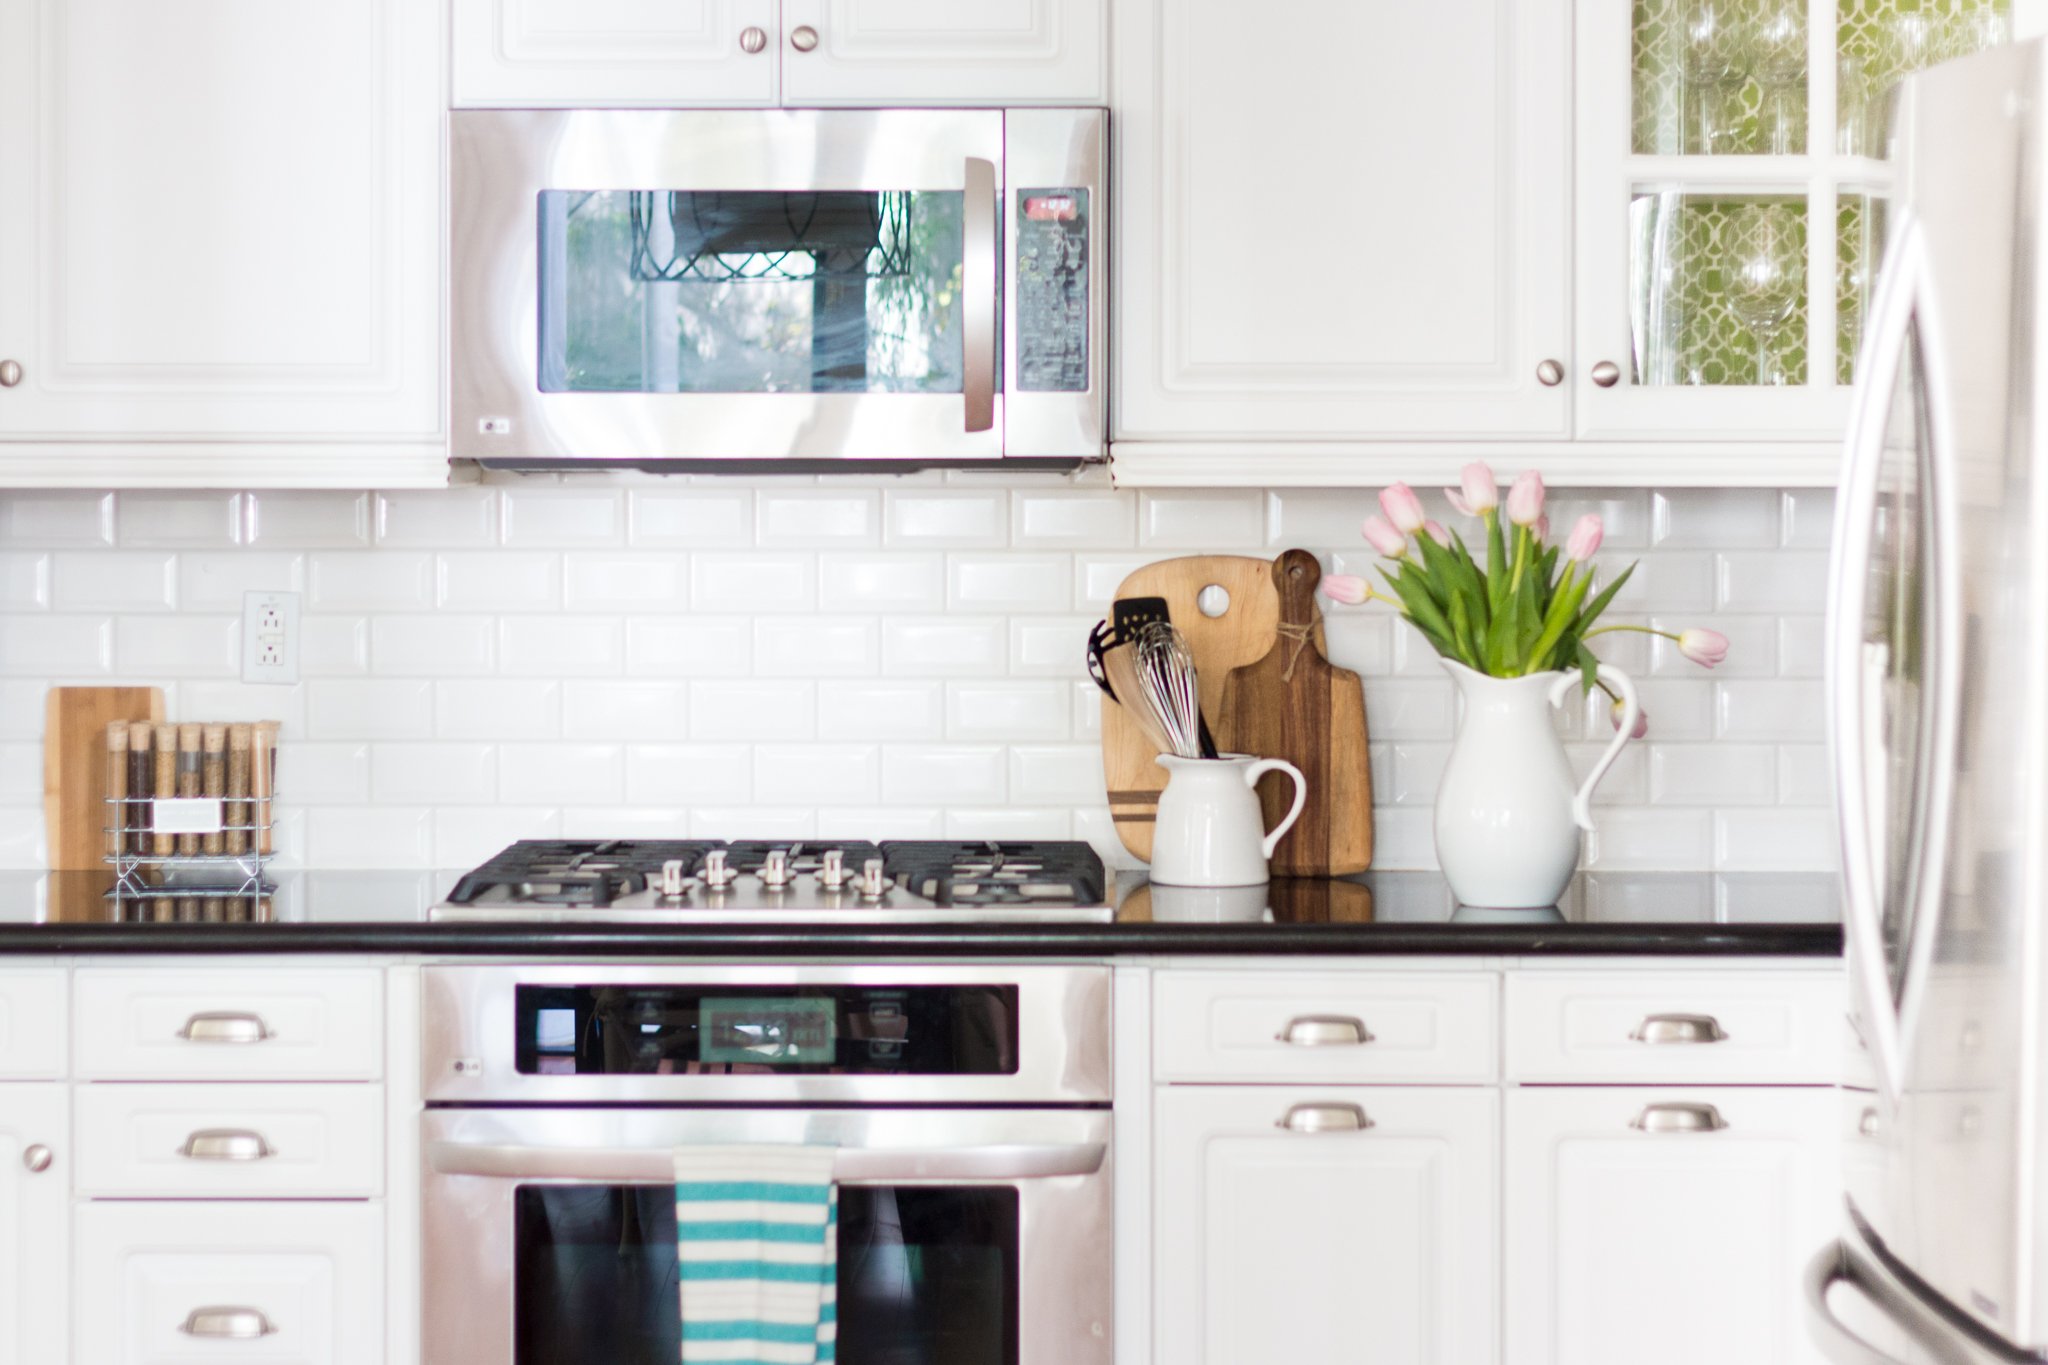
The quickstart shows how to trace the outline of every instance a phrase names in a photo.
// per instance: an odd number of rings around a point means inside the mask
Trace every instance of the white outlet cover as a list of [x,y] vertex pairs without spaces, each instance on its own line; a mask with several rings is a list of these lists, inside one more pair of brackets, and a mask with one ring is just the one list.
[[246,591],[241,635],[242,681],[252,683],[291,684],[299,682],[300,593]]

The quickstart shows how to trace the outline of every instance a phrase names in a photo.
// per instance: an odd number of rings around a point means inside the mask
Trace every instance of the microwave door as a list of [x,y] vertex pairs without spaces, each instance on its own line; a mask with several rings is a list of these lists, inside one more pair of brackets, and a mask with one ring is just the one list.
[[1003,111],[464,111],[451,116],[455,283],[453,291],[453,454],[498,463],[904,460],[967,462],[1003,455],[999,314]]

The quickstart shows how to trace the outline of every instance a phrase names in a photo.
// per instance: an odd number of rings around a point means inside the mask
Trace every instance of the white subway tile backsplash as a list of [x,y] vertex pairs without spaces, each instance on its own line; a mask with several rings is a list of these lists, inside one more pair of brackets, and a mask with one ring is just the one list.
[[830,548],[874,545],[879,541],[880,492],[871,490],[829,489],[763,489],[756,494],[757,544],[765,548],[794,547]]
[[0,742],[0,804],[22,804],[40,800],[43,793],[41,746],[33,741]]
[[624,509],[622,494],[611,488],[506,488],[502,494],[502,542],[512,548],[572,548],[614,545],[623,541]]
[[360,548],[370,544],[370,495],[293,491],[267,491],[242,494],[246,542],[261,548]]
[[1071,610],[1073,560],[1067,555],[1020,554],[991,555],[955,553],[947,564],[947,604],[950,610],[965,611],[1053,612]]
[[[327,866],[465,866],[519,836],[798,833],[847,837],[1083,837],[1126,866],[1104,803],[1097,738],[1103,699],[1082,668],[1086,633],[1133,568],[1180,552],[1309,549],[1336,572],[1378,569],[1357,531],[1375,490],[1117,490],[1093,476],[930,474],[881,478],[495,480],[456,489],[382,494],[274,492],[0,493],[0,745],[8,769],[37,741],[45,687],[111,678],[163,684],[177,718],[272,716],[285,722],[283,856]],[[1552,492],[1554,525],[1595,510],[1606,523],[1603,576],[1642,560],[1608,621],[1719,628],[1734,642],[1728,663],[1708,673],[1637,632],[1602,637],[1601,656],[1636,674],[1651,717],[1650,742],[1628,746],[1600,789],[1593,867],[1785,868],[1754,876],[1825,877],[1798,869],[1833,858],[1820,674],[1829,491],[1570,489]],[[1432,653],[1388,608],[1324,605],[1329,657],[1366,678],[1380,867],[1431,866],[1430,806],[1456,730],[1454,692]],[[234,649],[245,590],[305,591],[298,686],[243,685]],[[1574,701],[1557,720],[1574,770],[1584,773],[1612,734],[1603,700]],[[0,792],[0,807],[29,809],[32,834],[0,842],[0,867],[40,858],[40,822],[27,789]],[[1420,489],[1431,515],[1451,520],[1439,490]]]
[[420,548],[483,548],[498,542],[500,490],[490,487],[469,487],[427,492],[392,492],[375,495],[375,538],[378,546]]
[[537,612],[558,610],[562,604],[562,557],[544,552],[493,551],[441,553],[435,560],[435,598],[441,609],[463,611]]

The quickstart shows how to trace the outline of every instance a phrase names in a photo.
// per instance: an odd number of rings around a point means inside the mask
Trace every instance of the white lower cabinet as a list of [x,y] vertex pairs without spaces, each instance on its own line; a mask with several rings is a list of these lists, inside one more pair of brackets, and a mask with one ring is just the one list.
[[[1191,1086],[1160,1088],[1155,1105],[1154,1361],[1164,1365],[1484,1365],[1497,1357],[1498,1093],[1490,1088]],[[1362,1119],[1370,1127],[1300,1131],[1287,1125],[1344,1124]]]
[[1841,1196],[1839,1095],[1829,1087],[1614,1087],[1515,1088],[1505,1096],[1505,1365],[1792,1365],[1821,1365],[1802,1323],[1801,1270],[1815,1251],[1836,1233]]
[[69,1088],[62,1083],[0,1084],[0,1365],[55,1365],[68,1359],[65,1342],[67,1280],[66,1267],[69,1230],[67,1113]]
[[99,1365],[152,1365],[173,1361],[260,1360],[265,1365],[363,1365],[384,1360],[383,1209],[376,1204],[142,1202],[84,1204],[77,1209],[74,1275],[90,1292],[80,1294],[74,1321],[74,1360]]

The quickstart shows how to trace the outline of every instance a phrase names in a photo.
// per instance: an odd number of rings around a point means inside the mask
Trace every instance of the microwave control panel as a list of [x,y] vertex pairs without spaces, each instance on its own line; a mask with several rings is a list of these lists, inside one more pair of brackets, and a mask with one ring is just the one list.
[[1017,386],[1020,391],[1078,393],[1088,390],[1088,326],[1090,295],[1088,190],[1077,188],[1034,188],[1017,192],[1017,285],[1012,306],[1017,314],[1018,359]]

